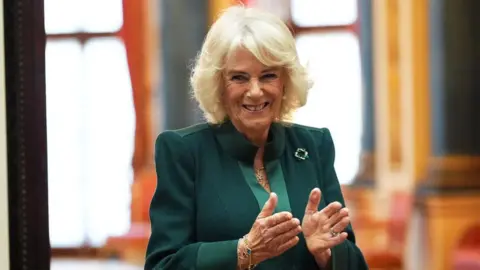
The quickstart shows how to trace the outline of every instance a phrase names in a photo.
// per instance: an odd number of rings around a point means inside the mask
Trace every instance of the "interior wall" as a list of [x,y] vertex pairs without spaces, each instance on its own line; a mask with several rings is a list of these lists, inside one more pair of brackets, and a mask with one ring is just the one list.
[[0,269],[9,269],[9,240],[8,215],[7,170],[7,162],[6,139],[6,114],[5,91],[5,76],[4,72],[5,68],[4,45],[4,35],[3,0],[0,4],[0,71],[1,69],[0,76],[0,244]]

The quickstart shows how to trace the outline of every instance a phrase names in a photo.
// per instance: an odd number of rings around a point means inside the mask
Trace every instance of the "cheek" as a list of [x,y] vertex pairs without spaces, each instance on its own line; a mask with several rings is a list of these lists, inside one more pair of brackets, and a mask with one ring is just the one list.
[[273,108],[273,113],[278,117],[281,113],[282,102],[283,102],[282,98],[281,97],[277,99],[279,100],[276,100],[274,105]]
[[279,83],[275,83],[277,84],[272,84],[266,89],[268,94],[271,98],[275,100],[276,103],[280,103],[283,97],[284,92],[284,88],[283,84]]
[[275,114],[280,114],[281,109],[283,101],[284,92],[284,88],[283,84],[279,83],[273,86],[269,92],[270,96],[274,99],[273,109]]
[[240,102],[238,101],[242,99],[243,91],[238,86],[234,86],[230,85],[231,86],[227,86],[223,95],[223,102],[226,106],[227,108],[225,109],[229,110],[236,106],[235,105],[239,103]]

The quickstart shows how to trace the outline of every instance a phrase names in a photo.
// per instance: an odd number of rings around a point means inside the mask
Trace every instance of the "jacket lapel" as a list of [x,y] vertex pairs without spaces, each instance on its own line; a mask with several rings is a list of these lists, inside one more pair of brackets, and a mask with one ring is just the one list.
[[[313,143],[297,141],[294,136],[288,136],[284,155],[282,158],[282,167],[284,171],[285,179],[293,215],[302,221],[310,193],[316,187],[320,188],[319,184],[321,179],[319,179],[317,164],[320,164],[316,159],[315,151],[318,151]],[[295,153],[299,149],[305,149],[308,153],[308,158],[302,160],[296,157]],[[325,207],[325,202],[323,196],[322,197],[319,207],[320,210]]]
[[243,177],[243,175],[237,161],[229,157],[225,157],[221,162],[217,168],[221,168],[222,171],[218,172],[221,175],[229,176],[229,179],[220,179],[214,182],[214,188],[224,206],[229,225],[225,227],[231,228],[234,237],[240,237],[247,233],[260,212],[259,206],[250,188]]

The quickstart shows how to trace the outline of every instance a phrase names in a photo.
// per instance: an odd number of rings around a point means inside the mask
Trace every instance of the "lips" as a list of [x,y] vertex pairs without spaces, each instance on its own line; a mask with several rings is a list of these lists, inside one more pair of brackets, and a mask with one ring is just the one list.
[[263,103],[254,105],[249,105],[245,104],[241,106],[247,110],[253,112],[258,112],[266,108],[269,104],[269,102],[267,102]]

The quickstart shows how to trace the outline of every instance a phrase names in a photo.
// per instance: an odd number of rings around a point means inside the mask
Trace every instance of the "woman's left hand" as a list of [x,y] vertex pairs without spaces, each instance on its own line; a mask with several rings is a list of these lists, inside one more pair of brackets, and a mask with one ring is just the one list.
[[[350,221],[347,207],[342,209],[342,205],[338,202],[331,203],[320,211],[318,209],[321,197],[320,189],[316,188],[311,191],[302,223],[302,228],[308,249],[314,256],[317,260],[321,258],[329,259],[330,249],[335,246],[343,242],[348,237],[347,233],[342,231],[348,226]],[[323,264],[327,262],[322,262]]]

